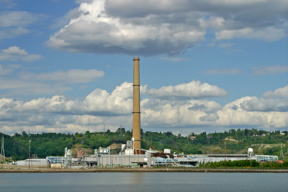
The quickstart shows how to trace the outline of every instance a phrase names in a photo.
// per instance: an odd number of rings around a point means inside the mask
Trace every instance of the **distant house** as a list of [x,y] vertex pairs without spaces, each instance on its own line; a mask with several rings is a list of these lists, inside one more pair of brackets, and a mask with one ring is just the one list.
[[208,135],[207,138],[208,139],[212,138],[212,136]]
[[260,135],[263,136],[267,136],[264,134]]
[[191,136],[190,139],[192,140],[196,139],[196,136]]
[[285,136],[285,133],[280,133],[281,136]]

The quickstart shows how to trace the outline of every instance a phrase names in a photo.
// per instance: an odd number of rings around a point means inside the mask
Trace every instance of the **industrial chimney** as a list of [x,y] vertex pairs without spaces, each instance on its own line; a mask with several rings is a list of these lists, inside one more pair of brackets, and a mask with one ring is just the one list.
[[134,63],[133,82],[133,129],[134,147],[134,153],[137,154],[141,154],[141,145],[140,126],[140,73],[139,66],[140,58],[138,57],[134,57],[133,61]]

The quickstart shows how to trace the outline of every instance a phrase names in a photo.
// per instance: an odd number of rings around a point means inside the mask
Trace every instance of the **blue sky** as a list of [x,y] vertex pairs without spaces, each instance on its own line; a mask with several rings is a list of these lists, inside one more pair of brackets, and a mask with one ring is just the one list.
[[0,131],[11,134],[29,129],[33,132],[69,132],[102,131],[105,124],[106,129],[116,130],[120,124],[130,130],[132,126],[132,88],[133,56],[140,56],[142,93],[141,91],[142,128],[147,131],[168,131],[185,134],[206,131],[210,132],[226,130],[232,128],[252,128],[267,129],[272,125],[278,129],[284,130],[288,128],[288,28],[287,1],[241,0],[225,1],[204,0],[200,2],[164,0],[139,1],[125,0],[78,0],[74,1],[54,0],[47,1],[27,0],[22,1],[10,0],[0,0]]

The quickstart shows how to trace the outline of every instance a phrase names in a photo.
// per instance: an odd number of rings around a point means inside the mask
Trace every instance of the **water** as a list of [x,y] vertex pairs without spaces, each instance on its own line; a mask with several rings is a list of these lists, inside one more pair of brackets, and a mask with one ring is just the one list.
[[234,192],[243,191],[260,192],[267,191],[288,192],[288,173],[5,173],[0,174],[0,192],[52,192],[56,191],[67,192],[117,191],[121,192],[128,191],[150,191],[167,192],[198,191],[211,192],[217,191],[222,192],[229,191]]

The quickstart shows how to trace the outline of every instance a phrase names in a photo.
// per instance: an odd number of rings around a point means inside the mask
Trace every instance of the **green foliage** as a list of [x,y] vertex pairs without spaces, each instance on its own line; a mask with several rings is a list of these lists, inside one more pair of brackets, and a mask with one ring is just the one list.
[[286,161],[282,164],[283,163],[273,162],[265,162],[261,163],[257,162],[254,160],[246,160],[232,161],[228,160],[230,161],[211,162],[203,164],[199,164],[201,165],[198,167],[205,168],[225,168],[223,167],[230,168],[256,168],[275,169],[287,169],[288,167],[288,161]]
[[276,169],[286,168],[287,170],[288,166],[288,161],[284,161],[283,165],[282,163],[272,162],[265,162],[261,164],[261,167],[266,168],[273,169],[277,168]]
[[[254,144],[278,144],[278,146],[276,147],[261,149],[261,151],[256,151],[257,154],[280,155],[280,143],[287,144],[288,135],[286,131],[284,136],[280,135],[279,131],[268,135],[268,131],[253,129],[232,129],[223,133],[208,133],[204,132],[197,135],[193,132],[187,136],[179,135],[181,134],[175,135],[171,132],[163,132],[163,133],[147,131],[145,132],[141,128],[141,144],[143,149],[147,149],[151,148],[155,150],[163,151],[165,149],[171,149],[171,152],[190,154],[221,153],[225,153],[224,146],[224,141],[226,142],[226,153],[247,153],[247,148]],[[71,148],[76,144],[81,144],[86,148],[97,149],[100,147],[107,147],[114,143],[121,143],[123,144],[132,137],[132,132],[123,128],[118,128],[116,132],[112,132],[108,130],[105,132],[92,132],[86,131],[85,134],[76,132],[75,134],[65,133],[42,133],[32,134],[29,136],[24,130],[21,135],[17,133],[13,136],[5,135],[5,148],[6,156],[11,157],[15,160],[28,158],[29,139],[31,139],[31,154],[35,154],[40,158],[44,158],[48,156],[64,155],[64,147]],[[284,157],[288,156],[286,145],[284,148]],[[223,140],[228,137],[230,140]],[[192,140],[192,136],[197,138]],[[266,136],[260,136],[264,134]]]
[[246,160],[232,161],[228,160],[230,161],[211,162],[203,164],[200,164],[200,167],[211,168],[228,167],[232,167],[230,168],[235,167],[233,168],[238,167],[259,167],[260,165],[261,164],[255,161],[256,160],[251,160],[251,163],[250,160]]

